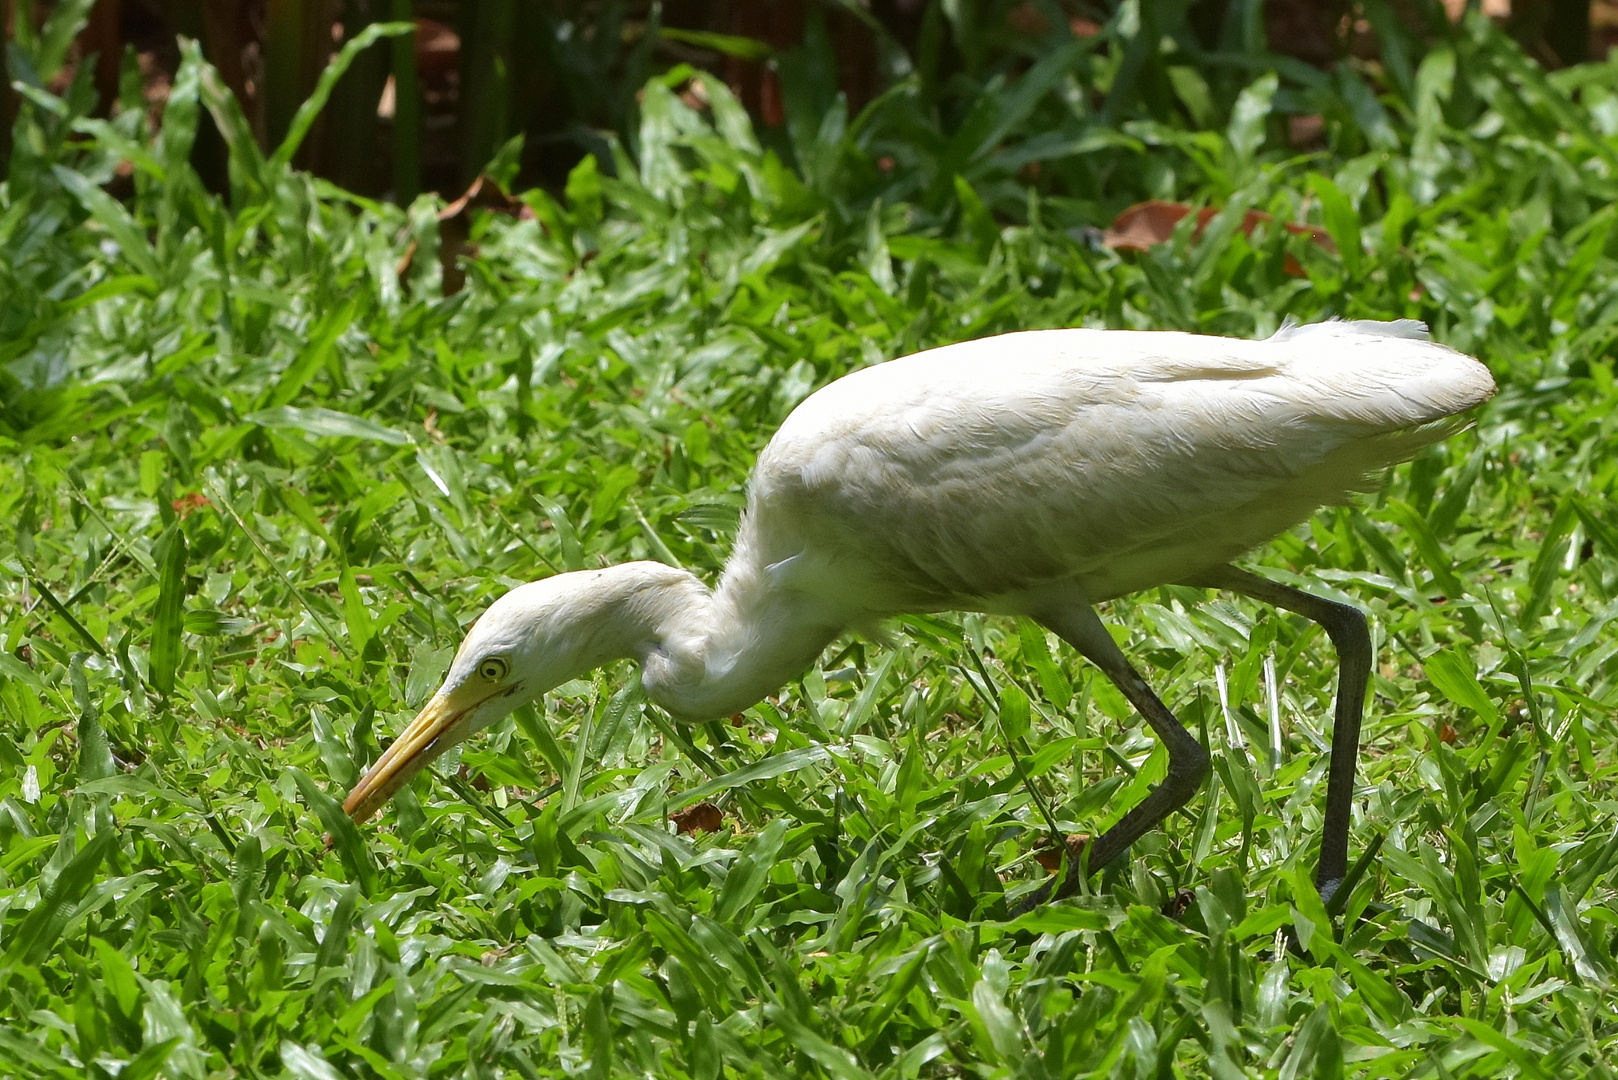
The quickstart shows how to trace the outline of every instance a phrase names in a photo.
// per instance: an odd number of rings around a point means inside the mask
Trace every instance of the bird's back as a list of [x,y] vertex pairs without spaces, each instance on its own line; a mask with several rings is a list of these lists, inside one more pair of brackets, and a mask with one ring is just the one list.
[[1483,364],[1428,339],[1420,323],[1334,322],[1289,328],[1258,342],[1177,333],[1067,329],[1017,333],[940,348],[855,372],[810,396],[793,412],[758,460],[738,553],[833,599],[855,617],[908,610],[1017,607],[1016,597],[1056,582],[1073,582],[1094,602],[1219,566],[1308,516],[1318,506],[1340,500],[1369,475],[1448,433],[1447,419],[1489,398],[1495,386]]

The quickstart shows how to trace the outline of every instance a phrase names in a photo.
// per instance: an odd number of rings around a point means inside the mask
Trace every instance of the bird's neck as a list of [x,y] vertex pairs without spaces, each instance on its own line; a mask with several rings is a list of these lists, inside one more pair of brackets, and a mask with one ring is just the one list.
[[711,719],[741,712],[804,671],[842,629],[799,592],[782,587],[765,568],[743,557],[731,559],[718,588],[711,591],[692,575],[669,568],[662,584],[638,591],[634,603],[637,634],[629,653],[640,662],[643,685],[652,701],[683,720]]

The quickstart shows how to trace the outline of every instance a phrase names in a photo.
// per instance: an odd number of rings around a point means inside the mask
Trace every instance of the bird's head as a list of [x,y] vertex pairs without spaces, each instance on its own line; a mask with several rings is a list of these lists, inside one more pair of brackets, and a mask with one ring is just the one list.
[[418,772],[451,747],[564,682],[580,677],[603,664],[633,654],[635,627],[624,616],[624,595],[636,591],[624,566],[604,570],[571,572],[519,586],[493,603],[468,631],[438,691],[350,793],[343,808],[357,823],[367,820]]

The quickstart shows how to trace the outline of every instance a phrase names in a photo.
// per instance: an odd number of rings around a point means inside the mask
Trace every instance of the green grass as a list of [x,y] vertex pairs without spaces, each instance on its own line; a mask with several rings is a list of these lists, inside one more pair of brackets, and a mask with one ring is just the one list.
[[[797,171],[762,149],[719,86],[700,115],[654,81],[616,178],[582,165],[560,199],[528,192],[531,220],[479,215],[464,291],[442,295],[435,200],[400,209],[356,201],[252,149],[209,71],[189,61],[154,140],[136,115],[88,122],[83,87],[27,103],[0,208],[0,851],[0,1073],[35,1076],[1028,1076],[1610,1077],[1618,1055],[1618,804],[1615,799],[1618,549],[1612,344],[1618,333],[1618,104],[1612,64],[1545,75],[1478,20],[1373,95],[1353,76],[1249,81],[1222,131],[1141,118],[1103,129],[1051,93],[1031,112],[1002,87],[999,137],[929,141],[902,89],[846,127],[836,113],[791,146]],[[711,576],[723,562],[752,457],[797,400],[850,368],[947,341],[1042,325],[1178,328],[1247,336],[1327,315],[1427,319],[1439,339],[1485,359],[1502,386],[1471,431],[1427,452],[1353,507],[1329,509],[1252,556],[1264,573],[1368,608],[1378,648],[1352,845],[1379,851],[1334,924],[1310,886],[1336,658],[1311,624],[1247,604],[1171,587],[1110,604],[1105,615],[1166,700],[1210,742],[1217,768],[1203,795],[1076,900],[1011,920],[1006,899],[1034,884],[1040,826],[1005,739],[1069,830],[1098,831],[1163,771],[1163,754],[1109,684],[1032,626],[973,616],[901,620],[889,644],[841,641],[803,678],[734,722],[677,730],[637,696],[629,668],[571,684],[451,755],[359,830],[337,808],[346,789],[433,689],[466,623],[512,583],[605,560],[669,558]],[[1080,229],[1149,194],[1226,207],[1209,229],[1136,257],[1090,249]],[[214,110],[233,145],[232,197],[208,196],[187,163],[199,106]],[[1044,191],[1019,185],[999,154],[1035,126],[1073,129]],[[1329,150],[1289,152],[1263,114],[1269,98],[1327,116]],[[1246,238],[1235,227],[1248,207],[1330,228],[1342,257],[1276,229]],[[717,834],[675,835],[668,815],[704,797],[726,812]],[[119,204],[100,191],[120,157],[136,163],[134,196]]]

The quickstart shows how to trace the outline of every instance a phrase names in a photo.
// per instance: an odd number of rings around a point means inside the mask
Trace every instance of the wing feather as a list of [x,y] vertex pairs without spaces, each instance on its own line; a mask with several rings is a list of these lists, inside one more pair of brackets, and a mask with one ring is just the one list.
[[819,391],[798,407],[760,457],[750,499],[751,542],[769,562],[804,553],[799,572],[847,589],[849,602],[873,610],[963,606],[1055,581],[1078,580],[1096,600],[1225,562],[1357,487],[1365,477],[1448,432],[1439,422],[1488,398],[1494,386],[1482,364],[1428,340],[1421,325],[1336,322],[1284,329],[1270,340],[1253,342],[1175,333],[1074,330],[1033,331],[949,346],[859,371]]

